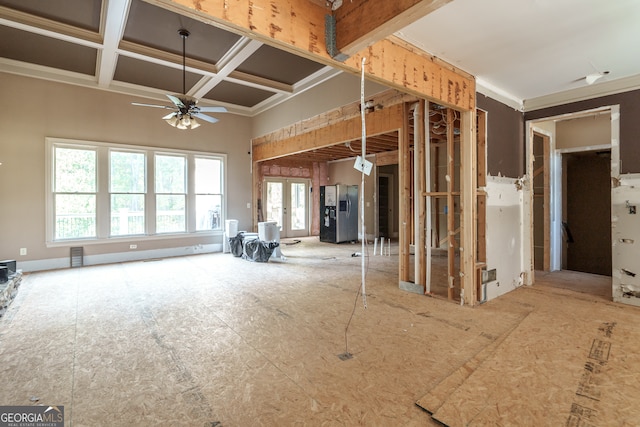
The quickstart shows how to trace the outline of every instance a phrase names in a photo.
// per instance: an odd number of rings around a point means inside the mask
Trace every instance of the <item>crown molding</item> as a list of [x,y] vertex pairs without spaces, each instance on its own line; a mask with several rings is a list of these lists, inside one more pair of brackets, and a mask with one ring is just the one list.
[[640,75],[637,75],[609,81],[605,81],[592,85],[574,89],[525,100],[524,103],[524,111],[528,112],[550,107],[567,104],[580,101],[612,95],[638,89],[640,89]]
[[476,78],[476,91],[493,99],[513,108],[518,111],[523,111],[523,100],[522,100],[507,92],[497,87],[492,85],[485,81],[479,78]]

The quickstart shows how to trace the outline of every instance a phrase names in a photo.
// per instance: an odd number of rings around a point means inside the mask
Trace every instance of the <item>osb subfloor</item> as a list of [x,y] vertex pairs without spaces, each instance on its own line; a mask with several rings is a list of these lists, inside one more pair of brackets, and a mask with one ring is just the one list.
[[[226,254],[211,254],[26,274],[16,300],[0,322],[0,405],[64,404],[66,424],[76,426],[255,426],[313,425],[420,426],[439,425],[415,403],[425,396],[448,390],[436,398],[435,418],[452,425],[570,425],[579,416],[584,425],[636,425],[640,415],[640,330],[640,311],[569,290],[546,286],[523,288],[473,309],[439,299],[398,290],[397,257],[367,256],[366,310],[359,295],[362,257],[351,257],[361,246],[324,244],[310,238],[281,249],[286,259],[257,264]],[[337,357],[347,351],[354,356],[344,361]],[[345,344],[345,329],[355,308]]]

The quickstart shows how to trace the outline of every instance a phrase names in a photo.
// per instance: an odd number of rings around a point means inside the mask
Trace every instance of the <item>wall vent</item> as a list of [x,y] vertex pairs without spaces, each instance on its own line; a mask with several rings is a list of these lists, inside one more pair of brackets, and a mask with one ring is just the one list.
[[72,268],[77,267],[82,267],[83,265],[83,247],[71,247],[70,250],[70,258],[71,266]]

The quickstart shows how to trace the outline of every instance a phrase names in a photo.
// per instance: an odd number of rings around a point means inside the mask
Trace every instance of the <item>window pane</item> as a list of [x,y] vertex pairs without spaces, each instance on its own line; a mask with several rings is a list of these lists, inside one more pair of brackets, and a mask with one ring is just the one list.
[[55,177],[54,192],[76,192],[87,193],[96,191],[96,152],[92,150],[63,148],[55,147]]
[[110,192],[115,193],[145,193],[145,155],[142,153],[124,152],[112,151],[110,154]]
[[176,156],[156,155],[155,174],[155,187],[156,193],[168,193],[177,194],[186,192],[185,178],[186,176],[186,163],[184,157]]
[[74,194],[57,194],[55,197],[55,239],[62,239],[79,238],[96,237],[96,195]]
[[221,211],[222,199],[220,195],[196,195],[196,230],[218,230],[222,229],[222,220]]
[[139,234],[144,234],[145,230],[144,203],[144,194],[111,194],[111,236]]
[[185,220],[186,216],[185,211],[185,196],[181,195],[156,195],[156,232],[160,233],[185,231]]
[[216,159],[196,158],[195,161],[195,192],[199,194],[221,194],[221,161]]
[[291,230],[304,230],[306,227],[306,184],[302,183],[292,183],[290,188],[291,196]]

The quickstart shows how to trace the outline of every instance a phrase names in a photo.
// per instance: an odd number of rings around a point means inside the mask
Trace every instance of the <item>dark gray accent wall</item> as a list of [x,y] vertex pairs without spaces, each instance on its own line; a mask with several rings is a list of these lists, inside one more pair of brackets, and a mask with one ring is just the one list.
[[506,177],[518,178],[524,175],[525,158],[524,153],[525,146],[524,135],[524,117],[523,113],[482,94],[477,93],[477,108],[487,111],[487,170],[490,175],[495,176],[499,174]]
[[605,106],[620,105],[620,143],[621,173],[636,173],[640,172],[640,89],[628,92],[596,98],[528,112],[524,114],[525,121],[529,120],[533,120],[592,109]]

